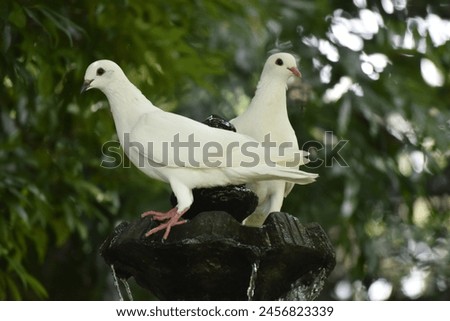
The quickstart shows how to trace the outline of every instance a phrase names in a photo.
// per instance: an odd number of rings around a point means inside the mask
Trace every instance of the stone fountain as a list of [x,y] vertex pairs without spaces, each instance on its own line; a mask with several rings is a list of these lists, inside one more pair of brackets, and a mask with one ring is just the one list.
[[[144,234],[159,223],[148,217],[130,222],[122,222],[105,241],[101,247],[100,253],[108,265],[114,266],[115,272],[120,279],[134,278],[139,285],[161,300],[313,300],[318,296],[324,285],[326,279],[335,265],[335,253],[325,232],[317,223],[302,225],[298,219],[290,214],[279,212],[271,213],[261,228],[243,226],[240,222],[252,212],[257,204],[257,196],[244,186],[227,186],[208,189],[194,189],[194,203],[184,217],[190,220],[186,223],[173,228],[167,240],[162,240],[163,230],[146,238]],[[219,120],[212,116],[207,121],[209,125],[233,130],[228,123]],[[172,205],[176,204],[176,199],[172,194],[171,201]]]

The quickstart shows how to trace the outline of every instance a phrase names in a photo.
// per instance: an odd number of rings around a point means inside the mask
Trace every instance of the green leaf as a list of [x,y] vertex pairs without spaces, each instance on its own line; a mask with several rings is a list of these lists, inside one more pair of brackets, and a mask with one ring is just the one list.
[[71,48],[73,45],[73,36],[77,35],[84,32],[84,30],[69,19],[62,15],[44,6],[40,5],[35,7],[37,9],[51,21],[54,25],[57,28],[61,31],[66,34],[66,35],[69,40]]
[[[15,300],[21,300],[22,298],[21,292],[13,280],[13,279],[7,276],[5,280],[6,282],[6,289],[9,293],[12,299]],[[6,293],[5,295],[7,295]]]
[[11,32],[11,26],[8,24],[6,24],[3,29],[2,38],[2,48],[1,48],[3,53],[6,53],[10,47],[11,43],[11,37],[12,39]]
[[15,3],[12,11],[9,16],[9,18],[8,20],[17,27],[20,28],[25,28],[26,24],[26,16],[22,7]]
[[342,100],[342,102],[340,108],[338,120],[338,128],[339,132],[342,136],[346,134],[350,119],[351,113],[351,98],[349,95],[345,95]]
[[33,291],[40,299],[48,297],[48,294],[46,290],[42,284],[34,277],[31,275],[27,273],[24,278],[26,283]]

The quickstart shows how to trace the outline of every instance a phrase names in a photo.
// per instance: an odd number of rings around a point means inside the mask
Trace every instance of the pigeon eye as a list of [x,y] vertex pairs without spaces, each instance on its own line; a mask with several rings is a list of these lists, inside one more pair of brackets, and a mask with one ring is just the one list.
[[274,62],[278,65],[281,66],[283,65],[283,60],[279,58]]
[[101,76],[102,75],[106,72],[105,71],[103,68],[98,68],[96,74],[98,75],[96,76]]

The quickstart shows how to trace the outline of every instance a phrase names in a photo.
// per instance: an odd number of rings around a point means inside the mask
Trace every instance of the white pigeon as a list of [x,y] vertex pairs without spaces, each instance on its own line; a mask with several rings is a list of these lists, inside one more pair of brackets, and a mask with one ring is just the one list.
[[[147,232],[146,237],[160,230],[166,229],[163,238],[167,238],[173,226],[185,223],[180,217],[187,211],[193,202],[192,189],[224,185],[234,185],[263,180],[281,179],[298,184],[308,184],[315,180],[317,174],[308,173],[267,162],[267,151],[255,140],[247,136],[233,132],[214,128],[182,116],[161,110],[155,106],[131,83],[118,65],[112,61],[100,60],[90,64],[86,71],[81,92],[94,88],[101,90],[106,96],[110,105],[118,137],[122,147],[132,163],[149,177],[169,183],[178,203],[174,208],[164,213],[152,211],[142,213],[143,217],[149,215],[162,223]],[[269,158],[275,162],[289,161],[292,157],[274,155],[270,154]]]
[[[298,143],[296,135],[288,118],[286,99],[287,81],[293,75],[301,77],[294,57],[287,53],[277,53],[270,56],[265,63],[255,95],[247,109],[240,115],[230,121],[236,128],[237,132],[250,136],[260,142],[262,142],[266,139],[266,135],[270,134],[270,141],[279,145],[288,143],[292,148],[298,150]],[[254,212],[243,221],[243,225],[258,227],[262,225],[267,217],[271,213],[280,211],[285,197],[289,194],[292,189],[294,184],[279,180],[277,181],[262,181],[248,184],[248,187],[256,193],[259,201],[257,207]],[[309,161],[305,158],[303,164]],[[309,155],[305,151],[304,156]]]

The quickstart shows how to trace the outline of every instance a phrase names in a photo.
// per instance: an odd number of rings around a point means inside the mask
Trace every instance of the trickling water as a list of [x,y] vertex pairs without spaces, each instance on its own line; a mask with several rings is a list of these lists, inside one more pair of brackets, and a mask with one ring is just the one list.
[[253,299],[255,289],[256,285],[257,274],[259,269],[260,262],[258,258],[255,262],[252,263],[252,269],[249,284],[247,291],[247,295],[248,301],[252,301]]
[[310,301],[315,299],[320,293],[323,288],[325,282],[326,276],[326,270],[322,268],[314,273],[310,271],[308,278],[313,279],[306,283],[305,279],[301,279],[291,285],[291,290],[282,298],[279,300],[298,301]]
[[133,301],[133,298],[130,287],[126,279],[120,279],[124,285],[128,296],[128,299],[131,301]]
[[120,288],[120,286],[118,282],[118,279],[116,275],[115,268],[114,270],[114,265],[111,265],[112,274],[113,276],[114,284],[118,293],[120,300],[120,301],[124,301]]

